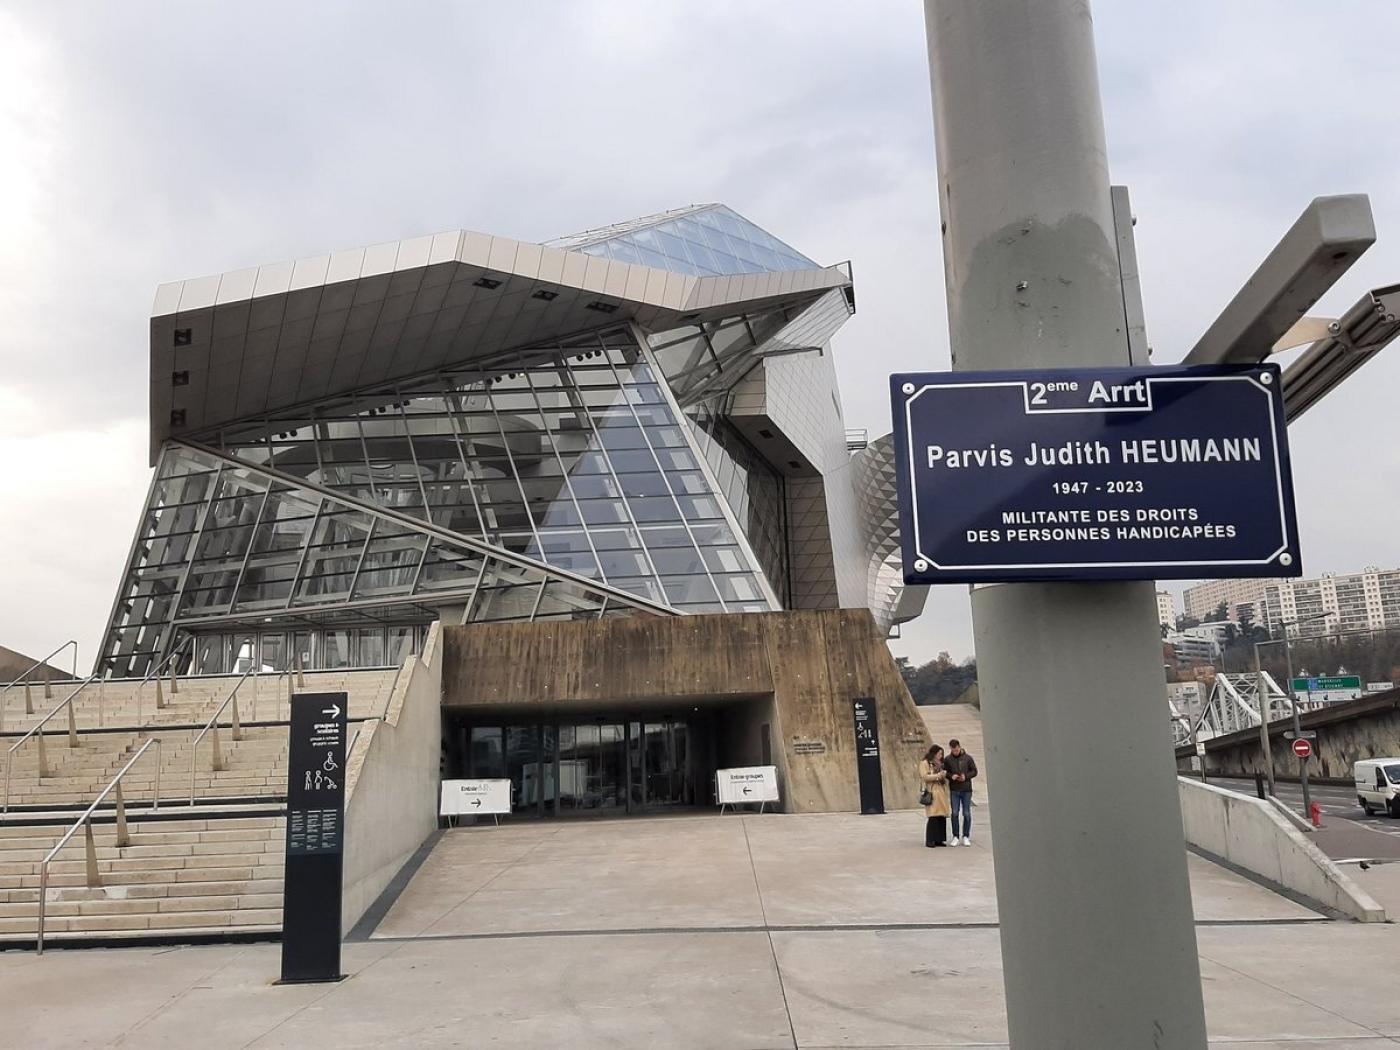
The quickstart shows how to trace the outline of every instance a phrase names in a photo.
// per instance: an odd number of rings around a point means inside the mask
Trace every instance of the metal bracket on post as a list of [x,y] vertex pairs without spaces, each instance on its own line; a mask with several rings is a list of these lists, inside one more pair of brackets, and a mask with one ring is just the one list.
[[76,726],[76,719],[74,709],[75,705],[71,697],[67,704],[67,712],[69,748],[78,748],[79,742]]
[[31,686],[27,680],[24,686],[25,709],[28,716],[34,714],[34,709],[32,697]]
[[1186,356],[1185,365],[1228,364],[1254,364],[1268,357],[1275,344],[1377,239],[1369,199],[1363,194],[1320,197],[1313,200]]
[[1282,381],[1286,418],[1290,424],[1400,335],[1400,284],[1370,290],[1339,318],[1328,326],[1326,335],[1318,339],[1284,370]]
[[243,733],[239,711],[237,693],[232,699],[231,734],[233,741],[241,741],[243,738]]
[[155,679],[156,693],[155,707],[159,710],[165,708],[166,705],[161,678],[158,675]]
[[1132,214],[1128,188],[1124,186],[1110,186],[1110,194],[1118,253],[1119,271],[1123,301],[1129,363],[1135,367],[1149,365],[1151,349],[1148,344],[1134,233],[1135,219]]
[[221,744],[220,729],[216,718],[213,724],[212,729],[212,746],[213,752],[211,768],[214,772],[224,771],[224,764]]
[[36,734],[38,741],[38,778],[42,779],[50,775],[50,772],[47,760],[47,753],[45,741],[45,734],[42,729]]

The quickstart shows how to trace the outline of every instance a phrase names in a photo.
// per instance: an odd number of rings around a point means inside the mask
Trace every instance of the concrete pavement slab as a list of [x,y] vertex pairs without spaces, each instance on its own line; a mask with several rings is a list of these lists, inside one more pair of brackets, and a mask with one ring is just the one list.
[[1364,870],[1357,864],[1347,864],[1342,866],[1344,872],[1383,906],[1392,921],[1400,920],[1400,861],[1381,864],[1371,864]]
[[1196,934],[1202,958],[1234,969],[1261,984],[1275,988],[1298,999],[1317,1004],[1368,1029],[1369,1033],[1400,1038],[1400,997],[1394,988],[1400,971],[1400,930],[1394,924],[1365,924],[1341,922],[1317,926],[1286,925],[1251,928],[1246,936],[1236,927],[1200,927]]
[[799,1046],[935,1047],[993,1045],[1007,1041],[998,931],[948,929],[773,933],[773,944]]
[[[921,814],[693,817],[464,829],[444,835],[372,940],[345,945],[343,958],[350,980],[334,985],[274,987],[279,951],[275,945],[0,954],[0,1046],[57,1047],[446,1047],[793,1048],[986,1047],[1006,1044],[999,931],[967,925],[969,915],[995,919],[989,810],[979,806],[978,847],[933,851],[923,848]],[[1197,926],[1213,1046],[1284,1050],[1365,1050],[1400,1043],[1400,1000],[1393,995],[1394,966],[1354,966],[1354,961],[1395,959],[1400,928],[1307,919],[1308,911],[1197,857],[1190,865],[1198,916],[1216,923]]]
[[[852,814],[700,816],[457,829],[444,835],[374,933],[379,937],[666,928],[943,924],[977,925],[997,922],[993,854],[995,838],[989,806],[977,807],[973,846],[930,850],[923,846],[923,815],[917,810],[874,816]],[[1205,921],[1264,921],[1321,919],[1316,913],[1209,862],[1193,856],[1189,861],[1197,919]]]
[[[763,920],[741,818],[724,819],[709,815],[648,820],[599,820],[514,827],[507,838],[494,826],[447,831],[375,931],[375,937],[399,936],[669,928],[761,926]],[[535,846],[524,849],[533,831]]]

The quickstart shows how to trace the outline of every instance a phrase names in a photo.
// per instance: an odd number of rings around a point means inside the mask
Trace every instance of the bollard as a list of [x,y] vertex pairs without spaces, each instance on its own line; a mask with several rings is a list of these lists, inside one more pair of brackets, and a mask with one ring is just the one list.
[[1321,808],[1318,802],[1315,800],[1311,802],[1309,815],[1313,826],[1319,828],[1322,826],[1321,817]]
[[1264,775],[1257,771],[1254,775],[1256,790],[1258,798],[1262,800],[1266,798],[1264,782]]

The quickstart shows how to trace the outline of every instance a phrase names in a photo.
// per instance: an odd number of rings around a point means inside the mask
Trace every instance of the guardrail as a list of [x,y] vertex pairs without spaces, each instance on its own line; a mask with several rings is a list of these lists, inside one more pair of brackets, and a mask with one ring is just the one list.
[[[38,914],[36,940],[36,954],[42,955],[44,943],[49,864],[81,827],[85,829],[86,849],[86,877],[88,886],[100,885],[101,879],[97,867],[96,848],[91,821],[93,815],[110,792],[116,791],[116,846],[121,847],[129,845],[130,839],[127,823],[125,804],[120,787],[122,779],[153,745],[159,756],[160,740],[152,737],[140,748],[107,785],[92,803],[46,855],[40,864],[38,899]],[[153,812],[159,809],[161,761],[156,762],[153,797],[151,808]]]
[[[70,646],[73,650],[73,666],[72,677],[75,681],[78,656],[78,642],[71,638],[49,654],[34,663],[17,678],[5,685],[4,689],[0,691],[0,731],[4,731],[6,697],[10,690],[17,685],[23,684],[25,688],[25,696],[26,714],[34,714],[29,675],[36,670],[47,665],[48,661]],[[43,681],[45,699],[53,697],[51,681],[46,670]]]
[[166,707],[161,684],[161,676],[165,669],[169,668],[172,695],[179,693],[179,686],[173,660],[186,646],[194,640],[195,635],[187,635],[160,661],[147,671],[136,687],[136,716],[138,727],[142,722],[142,701],[147,683],[154,677],[156,684],[156,710]]
[[41,780],[49,774],[43,728],[60,710],[66,708],[68,712],[68,735],[70,748],[78,747],[78,734],[73,704],[74,700],[83,689],[99,677],[99,673],[95,672],[38,722],[8,749],[6,759],[3,802],[0,802],[0,817],[7,816],[10,797],[11,774],[15,759],[15,752],[34,736],[38,735],[38,776]]
[[224,762],[218,720],[225,710],[232,703],[231,734],[233,741],[242,740],[243,734],[237,702],[238,690],[250,676],[254,676],[254,695],[256,699],[258,667],[253,665],[243,672],[226,697],[218,706],[209,720],[194,738],[191,747],[190,770],[190,788],[189,805],[193,806],[196,802],[196,760],[200,742],[212,731],[213,762],[212,769],[215,773],[224,769]]

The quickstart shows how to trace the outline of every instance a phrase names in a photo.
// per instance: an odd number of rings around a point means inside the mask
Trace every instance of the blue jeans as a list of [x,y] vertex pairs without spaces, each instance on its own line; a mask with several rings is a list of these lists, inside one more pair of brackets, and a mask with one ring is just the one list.
[[[972,821],[971,805],[972,791],[951,791],[950,795],[951,805],[951,820],[952,834],[954,838],[970,836]],[[962,822],[960,831],[959,816],[960,812],[962,816]]]

